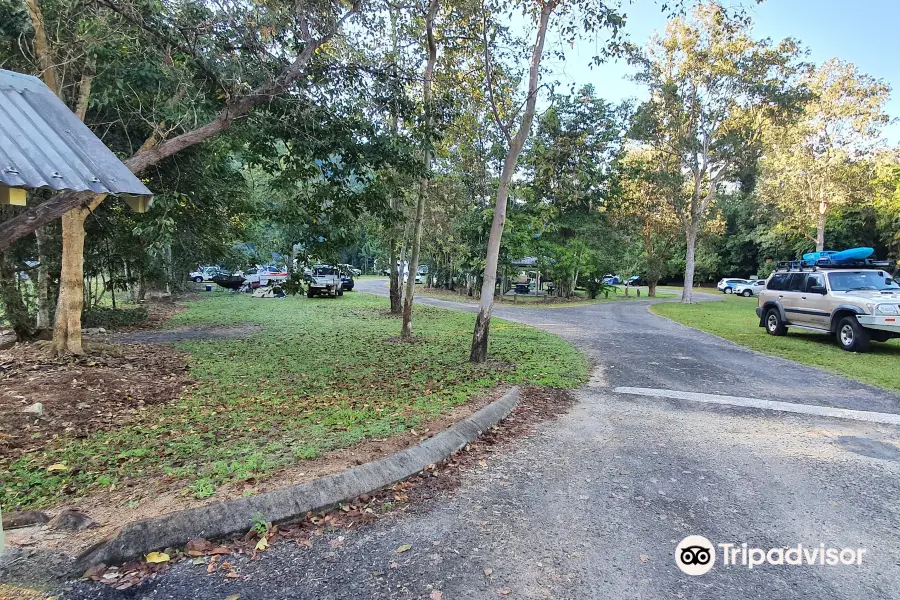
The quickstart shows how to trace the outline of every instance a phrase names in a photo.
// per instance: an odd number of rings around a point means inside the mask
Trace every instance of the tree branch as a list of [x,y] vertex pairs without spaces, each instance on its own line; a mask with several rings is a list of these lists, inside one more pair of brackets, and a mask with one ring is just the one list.
[[496,104],[494,93],[492,77],[492,71],[490,59],[490,51],[487,33],[487,15],[483,1],[482,4],[483,30],[482,30],[484,49],[484,56],[486,80],[486,84],[489,94],[489,102],[494,120],[509,145],[513,142],[508,126],[504,123],[499,114]]
[[[211,138],[229,128],[235,120],[244,116],[254,107],[284,92],[299,78],[317,50],[332,39],[346,21],[359,11],[360,5],[359,0],[335,22],[332,28],[305,46],[302,52],[272,81],[258,87],[246,95],[226,104],[213,121],[149,147],[145,144],[136,154],[123,162],[133,173],[138,174],[165,159],[183,150]],[[53,221],[72,209],[81,206],[95,196],[93,192],[76,192],[70,191],[61,193],[9,220],[0,225],[0,250],[7,248],[14,242],[44,225]]]

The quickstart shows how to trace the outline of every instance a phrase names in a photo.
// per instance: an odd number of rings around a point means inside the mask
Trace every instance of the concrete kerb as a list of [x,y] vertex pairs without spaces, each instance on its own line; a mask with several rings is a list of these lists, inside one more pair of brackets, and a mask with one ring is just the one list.
[[415,446],[381,459],[303,484],[299,484],[256,496],[223,501],[196,508],[179,511],[127,524],[113,537],[97,544],[76,558],[72,566],[72,575],[79,575],[95,564],[116,564],[139,557],[149,551],[182,546],[192,539],[222,537],[249,530],[253,516],[261,515],[267,520],[278,523],[304,517],[307,513],[324,510],[363,494],[375,491],[412,476],[429,466],[440,462],[479,437],[481,433],[508,416],[518,403],[519,387],[514,387],[503,396],[466,419]]

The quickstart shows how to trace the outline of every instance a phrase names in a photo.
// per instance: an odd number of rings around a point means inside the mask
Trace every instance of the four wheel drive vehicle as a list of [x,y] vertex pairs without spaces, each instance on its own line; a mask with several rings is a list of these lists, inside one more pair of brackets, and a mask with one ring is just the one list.
[[309,278],[309,283],[306,295],[310,298],[319,295],[333,296],[334,297],[343,295],[342,279],[338,268],[330,265],[315,265]]
[[888,273],[889,262],[864,261],[854,266],[813,267],[809,268],[779,265],[779,270],[770,277],[764,290],[759,293],[757,312],[760,327],[765,327],[769,335],[784,336],[791,326],[835,335],[838,344],[845,350],[855,352],[867,352],[872,340],[881,342],[900,337],[900,287]]
[[717,287],[718,290],[726,294],[730,294],[734,292],[734,286],[741,284],[745,284],[751,281],[747,279],[733,278],[724,278],[718,282]]
[[734,294],[749,297],[753,296],[765,289],[766,284],[766,280],[757,279],[745,283],[733,285],[732,289]]

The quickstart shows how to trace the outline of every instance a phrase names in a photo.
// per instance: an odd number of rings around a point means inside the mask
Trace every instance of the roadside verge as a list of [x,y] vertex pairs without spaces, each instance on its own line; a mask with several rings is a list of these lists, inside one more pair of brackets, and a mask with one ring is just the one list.
[[195,538],[215,539],[244,531],[251,527],[254,516],[261,515],[268,521],[277,523],[303,517],[308,513],[323,510],[363,494],[369,493],[412,476],[429,466],[440,462],[479,437],[482,433],[509,415],[518,402],[520,388],[514,387],[499,399],[457,424],[415,446],[378,460],[309,482],[246,498],[239,498],[176,512],[127,524],[114,536],[97,544],[76,558],[69,570],[71,575],[79,575],[93,565],[120,563],[154,550],[182,545]]

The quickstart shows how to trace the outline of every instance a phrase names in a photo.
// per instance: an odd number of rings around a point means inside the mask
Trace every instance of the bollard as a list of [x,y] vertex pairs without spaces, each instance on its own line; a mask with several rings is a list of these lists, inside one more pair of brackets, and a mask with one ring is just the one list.
[[637,297],[640,297],[641,295],[641,290],[639,289],[637,289]]

